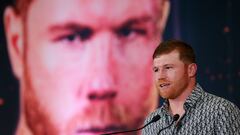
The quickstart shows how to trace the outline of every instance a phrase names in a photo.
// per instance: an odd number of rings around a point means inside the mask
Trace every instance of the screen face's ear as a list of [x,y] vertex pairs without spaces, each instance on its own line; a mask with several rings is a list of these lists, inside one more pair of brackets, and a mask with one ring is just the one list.
[[160,10],[161,14],[161,15],[158,22],[158,27],[161,33],[163,33],[164,29],[166,25],[167,20],[169,15],[170,8],[170,4],[169,0],[162,0],[161,5],[162,3],[161,8],[161,12]]
[[17,78],[20,78],[22,73],[23,53],[23,47],[24,49],[23,42],[23,24],[21,16],[17,14],[16,13],[13,7],[7,7],[4,12],[4,21],[5,33],[7,40],[7,46],[10,59],[13,70],[14,73]]

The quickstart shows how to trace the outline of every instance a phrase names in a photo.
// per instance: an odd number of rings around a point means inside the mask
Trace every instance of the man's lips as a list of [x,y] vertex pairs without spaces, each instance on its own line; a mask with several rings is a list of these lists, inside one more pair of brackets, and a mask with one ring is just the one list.
[[163,84],[158,85],[161,87],[169,86],[171,84],[167,83],[163,83]]
[[159,86],[161,88],[166,88],[171,85],[170,84],[170,83],[160,83]]
[[78,134],[91,133],[93,133],[101,134],[106,133],[115,132],[127,130],[127,127],[123,125],[110,125],[106,126],[95,126],[88,128],[83,129],[79,129],[75,132]]

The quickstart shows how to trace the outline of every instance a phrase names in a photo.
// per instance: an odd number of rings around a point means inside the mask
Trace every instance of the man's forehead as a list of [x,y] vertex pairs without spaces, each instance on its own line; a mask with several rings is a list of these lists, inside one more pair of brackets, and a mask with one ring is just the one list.
[[[68,9],[70,8],[75,10],[76,11],[90,11],[85,13],[90,14],[100,15],[103,13],[110,15],[111,14],[117,16],[122,13],[131,14],[130,10],[131,11],[143,11],[148,12],[152,10],[154,8],[155,0],[67,0],[69,1],[63,0],[50,0],[52,1],[46,0],[35,0],[30,4],[39,4],[43,11],[44,10],[46,6],[47,7],[55,9],[57,8],[62,9],[63,12],[65,10],[63,9]],[[103,12],[105,11],[112,11],[110,12]]]
[[172,52],[164,54],[162,54],[153,59],[153,65],[159,65],[174,64],[176,61],[180,61],[179,52],[177,51],[172,51]]
[[154,0],[67,0],[69,1],[63,0],[36,0],[31,4],[29,12],[34,12],[34,20],[37,20],[38,18],[45,19],[49,20],[49,22],[55,23],[67,21],[78,22],[91,25],[91,23],[95,24],[96,22],[101,25],[106,24],[113,24],[120,25],[116,23],[123,23],[127,20],[131,19],[135,19],[137,17],[150,17],[155,19],[157,13],[154,9]]

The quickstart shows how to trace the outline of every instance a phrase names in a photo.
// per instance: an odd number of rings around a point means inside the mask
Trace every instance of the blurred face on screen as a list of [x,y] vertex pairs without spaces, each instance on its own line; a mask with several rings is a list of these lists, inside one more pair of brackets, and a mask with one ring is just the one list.
[[13,66],[14,72],[20,81],[21,89],[21,116],[24,116],[26,125],[31,133],[36,135],[41,134],[57,135],[90,134],[96,134],[137,128],[142,124],[147,114],[153,110],[156,106],[158,101],[155,92],[152,88],[153,85],[151,67],[151,57],[153,52],[161,37],[163,23],[166,20],[162,12],[156,4],[156,0],[67,0],[34,0],[30,5],[25,18],[21,17],[10,9],[5,12],[5,21],[8,40],[9,51]]

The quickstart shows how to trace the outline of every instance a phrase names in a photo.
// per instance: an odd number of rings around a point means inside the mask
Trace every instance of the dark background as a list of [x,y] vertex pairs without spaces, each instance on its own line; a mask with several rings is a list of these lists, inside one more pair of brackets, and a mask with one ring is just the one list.
[[[171,10],[166,29],[164,35],[164,39],[173,39],[171,38],[181,39],[192,45],[196,52],[198,65],[198,81],[206,91],[227,99],[234,103],[240,108],[240,59],[240,14],[240,4],[239,0],[171,0]],[[6,43],[3,26],[3,16],[2,18],[4,7],[12,1],[0,0],[0,15],[1,19],[0,26],[0,135],[11,135],[15,129],[18,118],[19,104],[19,98],[18,83],[12,73],[6,47]]]

